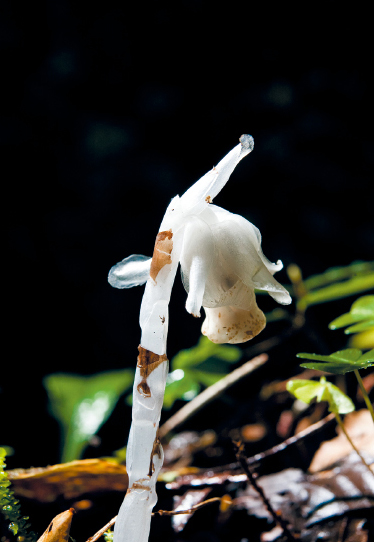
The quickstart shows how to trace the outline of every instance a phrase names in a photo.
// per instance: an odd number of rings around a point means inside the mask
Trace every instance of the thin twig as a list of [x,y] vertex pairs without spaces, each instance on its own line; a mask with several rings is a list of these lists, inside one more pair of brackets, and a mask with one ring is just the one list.
[[263,489],[258,485],[256,480],[247,463],[247,459],[243,452],[243,444],[240,442],[234,442],[236,449],[236,457],[254,489],[256,490],[267,509],[273,518],[276,524],[282,528],[284,534],[290,542],[296,542],[294,537],[288,528],[287,524],[283,518],[275,511],[271,504],[269,500],[264,493]]
[[95,542],[109,529],[114,525],[117,518],[117,516],[116,516],[113,518],[103,527],[96,533],[85,542]]
[[323,428],[331,422],[336,419],[334,413],[327,414],[327,416],[303,430],[295,435],[288,438],[282,442],[263,452],[259,452],[259,453],[247,459],[247,464],[250,465],[259,462],[267,457],[268,457],[283,451],[291,445],[297,444],[310,435],[318,431]]
[[159,429],[159,437],[163,438],[170,432],[180,425],[192,416],[234,384],[244,377],[248,375],[265,363],[268,359],[268,355],[264,353],[245,363],[240,367],[230,373],[217,382],[210,386],[189,402],[165,422]]
[[335,416],[340,427],[345,436],[355,452],[356,452],[364,466],[368,469],[371,474],[374,475],[374,473],[369,465],[368,465],[358,449],[353,442],[346,430],[343,422],[339,414],[340,413],[334,412]]
[[363,396],[364,400],[374,422],[374,413],[373,406],[370,401],[369,397],[364,385],[360,374],[358,370],[356,368],[354,371],[356,377]]
[[[212,504],[216,502],[221,502],[225,497],[213,497],[215,498],[208,499],[198,504],[197,504],[186,510],[170,510],[172,511],[164,510],[158,510],[152,513],[152,516],[156,515],[165,516],[171,516],[185,514],[191,514],[200,509],[208,505]],[[85,542],[95,542],[109,529],[114,525],[117,518],[117,516],[115,516],[103,527],[96,533]]]
[[170,511],[164,510],[159,510],[152,513],[152,516],[158,514],[162,516],[164,515],[167,516],[172,516],[182,514],[191,514],[198,510],[199,509],[206,506],[207,505],[217,502],[221,502],[223,498],[219,497],[213,497],[215,498],[208,499],[191,507],[190,509],[184,510],[174,510]]

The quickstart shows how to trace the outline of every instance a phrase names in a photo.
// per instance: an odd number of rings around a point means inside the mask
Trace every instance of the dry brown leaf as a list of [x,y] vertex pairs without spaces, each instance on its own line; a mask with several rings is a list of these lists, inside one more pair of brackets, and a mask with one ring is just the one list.
[[75,511],[72,507],[70,509],[63,512],[56,516],[51,522],[46,530],[43,534],[38,540],[38,542],[66,542],[68,541],[71,524],[73,515]]
[[[335,467],[315,474],[306,474],[300,469],[290,468],[274,474],[258,477],[258,483],[273,506],[292,527],[292,532],[304,533],[315,526],[327,521],[345,517],[349,513],[354,512],[368,514],[364,510],[374,510],[374,477],[368,476],[367,470],[354,452]],[[243,490],[238,490],[237,496],[233,501],[233,509],[247,510],[247,514],[262,518],[272,519],[268,510],[255,490],[249,485]]]
[[[371,515],[374,508],[374,477],[368,476],[366,469],[354,452],[334,467],[315,474],[307,474],[301,469],[291,468],[272,474],[258,477],[257,481],[273,508],[288,524],[293,535],[297,537],[299,533],[303,542],[314,542],[319,539],[331,542],[341,542],[346,539],[352,542],[366,542],[368,536],[365,529],[357,539],[348,536],[350,530],[346,529],[346,538],[342,538],[340,519],[350,523],[351,514],[361,514],[358,518],[364,518]],[[267,507],[255,489],[249,484],[242,490],[242,480],[225,477],[225,482],[230,481],[231,491],[234,482],[238,483],[236,495],[232,500],[229,510],[231,515],[245,510],[248,515],[261,520],[266,519],[270,522],[272,518]],[[186,490],[182,496],[174,497],[176,507],[185,509],[196,502],[207,498],[207,494],[199,492],[209,491],[209,487],[197,488],[191,479],[190,489]],[[185,515],[178,524],[173,524],[174,530],[180,533],[186,526],[191,516]],[[212,475],[212,483],[220,484],[221,480]],[[272,535],[277,536],[278,530],[264,537],[269,541]]]
[[[344,418],[344,424],[347,432],[355,445],[360,452],[365,452],[374,458],[374,425],[369,412],[366,408],[349,414]],[[339,427],[337,427],[338,436],[328,441],[323,442],[314,456],[308,471],[313,473],[327,468],[348,455],[352,452],[352,448],[345,436]]]
[[12,483],[12,487],[16,495],[44,502],[53,502],[57,497],[62,496],[66,499],[75,499],[85,494],[106,491],[126,491],[128,484],[128,477],[124,466],[112,461],[97,459],[85,459],[41,468],[17,469],[8,471],[9,478]]

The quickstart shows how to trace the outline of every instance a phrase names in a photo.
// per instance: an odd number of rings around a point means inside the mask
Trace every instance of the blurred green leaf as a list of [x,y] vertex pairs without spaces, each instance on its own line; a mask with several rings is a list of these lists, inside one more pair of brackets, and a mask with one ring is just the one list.
[[325,377],[321,377],[320,382],[309,380],[290,380],[287,384],[287,390],[298,399],[308,404],[314,399],[318,402],[327,401],[329,405],[329,411],[340,414],[345,414],[354,411],[355,409],[354,405],[350,398],[346,395],[335,385],[327,381]]
[[333,267],[320,274],[314,275],[303,280],[304,285],[308,291],[323,287],[333,283],[340,282],[356,276],[363,276],[374,273],[374,262],[366,262],[358,261],[346,266]]
[[349,312],[333,320],[329,325],[329,329],[338,329],[343,327],[350,326],[345,331],[346,334],[357,333],[368,329],[374,326],[374,295],[367,295],[359,298],[353,303]]
[[356,348],[350,348],[348,349],[342,350],[326,356],[309,353],[301,353],[297,354],[298,358],[313,360],[313,363],[304,363],[300,365],[301,367],[329,372],[335,374],[344,374],[351,371],[367,368],[374,365],[374,349],[373,349],[363,355],[361,350]]
[[[190,400],[198,394],[200,390],[200,386],[198,382],[188,374],[186,375],[183,371],[183,376],[178,380],[174,380],[168,379],[165,390],[164,401],[163,405],[165,409],[170,409],[173,405],[175,401],[179,399],[186,400]],[[173,373],[169,374],[172,378]]]
[[220,380],[227,375],[228,371],[222,373],[198,370],[195,370],[194,373],[195,378],[201,383],[205,386],[208,387],[214,384],[218,381]]
[[175,401],[179,399],[187,401],[190,400],[198,394],[202,386],[207,387],[213,384],[225,376],[229,371],[229,365],[238,361],[242,355],[241,349],[232,345],[225,345],[212,343],[205,336],[201,336],[197,345],[191,348],[180,351],[171,361],[171,366],[172,370],[168,377],[166,385],[164,400],[164,408],[168,409],[172,407]]
[[240,348],[233,346],[212,343],[206,336],[201,336],[196,346],[188,349],[182,350],[172,359],[172,366],[173,370],[178,369],[185,369],[198,366],[203,362],[210,358],[220,359],[229,363],[235,363],[241,358],[241,352]]
[[308,293],[299,300],[299,308],[303,310],[312,305],[328,302],[366,291],[374,288],[374,272],[365,275],[352,277],[342,282],[337,282],[315,290],[308,291]]
[[63,373],[52,374],[44,378],[43,382],[48,394],[51,412],[61,425],[63,443],[62,462],[67,462],[80,458],[85,447],[110,415],[121,394],[132,387],[134,374],[132,370],[122,370],[101,373],[86,377],[78,375]]

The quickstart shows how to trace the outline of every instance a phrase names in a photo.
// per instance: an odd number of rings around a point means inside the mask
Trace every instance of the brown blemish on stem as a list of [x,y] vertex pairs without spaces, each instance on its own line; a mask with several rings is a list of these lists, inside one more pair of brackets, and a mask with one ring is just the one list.
[[143,378],[147,378],[151,372],[159,366],[163,362],[168,360],[166,354],[158,355],[146,349],[141,346],[138,347],[139,354],[137,360],[137,365],[140,369],[140,374]]
[[140,370],[140,375],[142,378],[141,382],[138,384],[137,389],[139,393],[145,397],[151,397],[151,391],[149,386],[147,382],[147,379],[151,372],[159,366],[163,362],[168,360],[166,354],[158,355],[146,349],[139,345],[138,349],[139,353],[137,360],[137,366]]
[[137,389],[140,394],[145,397],[151,397],[151,392],[149,386],[145,380],[144,379],[138,384]]
[[157,431],[157,434],[153,444],[153,446],[150,458],[150,463],[148,475],[151,477],[154,473],[155,469],[153,461],[153,458],[156,454],[161,460],[162,454],[162,452],[160,440]]
[[159,232],[156,238],[153,255],[151,263],[150,273],[150,277],[155,281],[158,274],[161,269],[167,264],[171,264],[171,253],[173,248],[172,233],[171,228],[170,230]]
[[146,485],[142,484],[138,482],[134,482],[131,488],[130,487],[130,491],[136,489],[138,489],[150,491],[150,487]]
[[205,199],[206,202],[210,204],[212,203],[212,199],[210,195],[208,195]]

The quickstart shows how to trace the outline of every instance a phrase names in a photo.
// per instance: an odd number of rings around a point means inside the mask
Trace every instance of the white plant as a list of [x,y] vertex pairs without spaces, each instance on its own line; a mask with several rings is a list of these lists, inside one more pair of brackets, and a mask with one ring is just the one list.
[[254,289],[265,290],[279,303],[290,304],[290,294],[273,278],[273,274],[282,268],[282,263],[271,264],[262,253],[260,231],[245,219],[212,204],[213,200],[226,183],[239,161],[253,150],[254,142],[250,135],[242,135],[239,143],[222,160],[180,197],[173,198],[168,206],[157,235],[152,258],[133,254],[111,268],[108,279],[110,284],[117,288],[128,288],[146,283],[140,312],[141,340],[133,391],[132,423],[128,442],[126,464],[129,477],[129,487],[117,518],[114,531],[114,542],[147,542],[152,509],[157,500],[155,484],[163,462],[163,453],[158,437],[158,429],[168,368],[166,349],[168,326],[168,306],[177,268],[180,262],[183,284],[188,294],[186,304],[187,311],[198,318],[202,306],[206,316],[201,332],[215,343],[240,343],[251,339],[265,327],[265,316],[256,303]]

